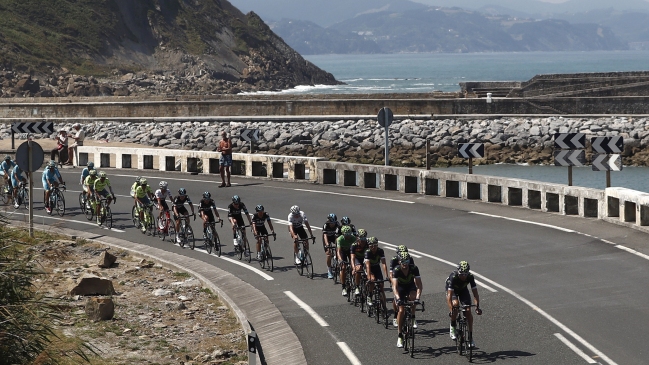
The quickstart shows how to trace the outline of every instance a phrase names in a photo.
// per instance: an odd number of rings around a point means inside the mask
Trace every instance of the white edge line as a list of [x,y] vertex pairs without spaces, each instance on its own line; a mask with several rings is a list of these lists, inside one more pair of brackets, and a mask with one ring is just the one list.
[[621,245],[616,245],[615,247],[617,248],[625,251],[638,256],[645,259],[649,260],[649,255],[647,255],[632,249]]
[[597,362],[591,358],[580,349],[573,344],[565,338],[562,334],[558,333],[555,333],[554,336],[556,337],[568,347],[581,357],[587,362],[591,364],[596,364]]
[[215,258],[224,260],[240,266],[250,270],[261,276],[265,279],[269,281],[271,281],[275,279],[273,277],[258,269],[249,265],[244,264],[244,263],[234,259],[228,257],[212,255],[207,253],[207,251],[203,249],[195,248],[195,251],[199,251],[204,253],[211,257],[215,257]]
[[572,230],[552,225],[541,223],[530,221],[523,220],[512,218],[502,216],[494,215],[478,212],[471,211],[467,213],[473,214],[496,218],[508,220],[523,223],[531,224],[548,228],[559,230],[564,232],[573,233],[579,233],[576,231]]
[[57,217],[50,216],[34,215],[34,217],[51,219],[55,220],[59,220],[69,222],[93,226],[99,228],[105,229],[121,233],[125,233],[125,231],[120,229],[112,228],[109,229],[103,226],[104,225],[100,226],[95,223],[80,221],[70,219],[66,219]]
[[368,196],[358,195],[340,193],[321,191],[316,190],[300,189],[292,189],[295,191],[300,191],[316,193],[327,194],[346,196],[353,197],[371,199],[389,201],[410,204],[414,204],[415,202],[385,198]]
[[352,365],[361,365],[361,361],[357,358],[349,347],[345,342],[337,342],[337,344],[341,350],[349,360],[350,361]]
[[285,294],[297,304],[313,318],[319,324],[323,327],[328,327],[329,325],[325,320],[314,311],[311,307],[301,300],[293,293],[290,291],[284,291]]
[[492,292],[492,293],[496,293],[497,291],[497,290],[485,284],[481,281],[477,280],[475,280],[477,284],[486,289]]

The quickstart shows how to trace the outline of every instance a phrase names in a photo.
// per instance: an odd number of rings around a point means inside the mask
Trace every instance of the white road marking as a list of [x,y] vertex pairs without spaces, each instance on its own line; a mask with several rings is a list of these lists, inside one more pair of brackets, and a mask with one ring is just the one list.
[[497,290],[492,288],[489,286],[478,280],[475,280],[476,284],[477,284],[492,292],[493,293],[497,292]]
[[51,216],[34,215],[34,217],[45,218],[49,219],[58,220],[69,222],[71,222],[93,226],[99,228],[106,229],[117,232],[121,233],[125,233],[125,231],[120,229],[112,228],[109,229],[103,226],[104,225],[100,226],[98,224],[89,222],[87,221],[80,221],[69,219],[62,218]]
[[205,249],[195,248],[195,251],[199,251],[209,255],[209,256],[224,260],[245,268],[252,271],[261,276],[265,279],[269,281],[275,280],[274,278],[263,271],[245,263],[228,257],[220,256],[220,257],[212,254],[208,254]]
[[572,230],[552,225],[541,223],[530,221],[523,220],[512,218],[502,216],[494,215],[478,212],[471,211],[467,213],[490,217],[503,219],[517,222],[531,224],[548,228],[559,230],[564,232],[573,233],[579,233],[576,231]]
[[304,310],[319,324],[323,327],[327,327],[330,325],[320,316],[307,304],[298,298],[295,294],[290,291],[284,291],[284,293]]
[[591,358],[580,349],[573,344],[565,338],[562,334],[558,333],[555,333],[554,336],[556,337],[568,347],[581,357],[587,362],[591,364],[596,364],[597,362]]
[[649,260],[649,255],[647,255],[632,249],[621,245],[616,245],[615,247],[622,250],[626,251],[630,253],[638,256],[645,259]]
[[341,350],[349,360],[350,361],[352,365],[361,365],[361,363],[349,347],[345,342],[337,342],[337,344]]
[[396,202],[410,204],[414,204],[415,202],[399,200],[386,198],[374,197],[370,196],[358,195],[339,193],[323,191],[314,190],[302,189],[293,189],[291,190],[299,191],[315,193],[326,194],[338,195],[345,196],[361,198],[380,200]]

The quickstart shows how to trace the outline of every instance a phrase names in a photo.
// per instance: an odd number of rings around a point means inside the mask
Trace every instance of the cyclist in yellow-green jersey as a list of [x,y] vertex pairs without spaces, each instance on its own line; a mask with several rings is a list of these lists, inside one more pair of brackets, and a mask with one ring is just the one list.
[[[99,174],[99,178],[95,180],[94,185],[94,193],[99,201],[102,197],[107,199],[107,207],[111,202],[111,198],[112,196],[112,201],[116,201],[116,198],[106,174],[103,170]],[[100,213],[99,215],[100,204],[97,204],[96,209],[97,220],[100,224]],[[108,198],[109,192],[111,196]]]

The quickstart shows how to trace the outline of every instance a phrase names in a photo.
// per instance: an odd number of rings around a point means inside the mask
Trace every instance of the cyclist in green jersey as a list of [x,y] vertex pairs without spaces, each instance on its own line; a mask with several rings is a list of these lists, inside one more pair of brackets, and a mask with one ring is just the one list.
[[84,179],[83,186],[84,186],[84,190],[87,194],[87,201],[90,202],[94,202],[95,198],[94,191],[94,183],[98,178],[98,174],[97,170],[92,169],[94,170],[90,170],[88,176]]
[[[116,198],[109,181],[107,178],[106,172],[103,171],[99,172],[99,177],[94,183],[94,192],[98,201],[103,197],[107,199],[107,206],[109,206],[111,202],[111,198],[112,196],[112,201],[116,201]],[[100,209],[100,204],[96,204],[96,209],[97,223],[101,222],[99,211]],[[109,190],[111,196],[109,196]]]
[[347,291],[344,285],[346,277],[346,267],[349,263],[350,255],[350,251],[352,244],[356,242],[356,238],[353,233],[351,227],[347,226],[343,226],[341,229],[341,235],[336,240],[337,254],[341,269],[340,272],[340,280],[343,285],[342,294],[343,296],[347,296]]
[[352,264],[352,273],[354,277],[354,284],[355,288],[354,295],[360,295],[360,283],[364,266],[363,264],[365,256],[365,252],[368,248],[367,241],[367,231],[361,228],[357,232],[358,236],[356,242],[351,245],[350,250],[350,264]]
[[134,193],[134,197],[136,202],[140,222],[144,221],[144,212],[143,208],[147,208],[152,204],[151,200],[153,197],[153,193],[146,179],[142,178],[139,183],[139,186],[137,186]]

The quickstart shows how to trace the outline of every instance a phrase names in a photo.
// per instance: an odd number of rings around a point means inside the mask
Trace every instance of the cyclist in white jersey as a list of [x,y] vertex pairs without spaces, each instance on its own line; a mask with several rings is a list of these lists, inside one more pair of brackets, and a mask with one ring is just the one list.
[[164,213],[169,210],[169,208],[166,202],[167,198],[171,201],[173,201],[173,196],[171,192],[168,188],[168,183],[165,181],[161,181],[159,184],[159,189],[156,190],[154,194],[155,198],[155,203],[157,204],[159,211],[159,215],[158,219],[161,220]]
[[[309,238],[304,228],[306,226],[310,234],[310,238],[314,238],[310,225],[304,212],[300,210],[299,206],[295,205],[291,207],[290,212],[288,216],[289,225],[288,226],[289,231],[294,241],[294,249],[295,263],[299,265],[301,262],[297,255],[298,250],[297,247],[297,239],[305,239]],[[308,250],[308,241],[306,241],[305,246]]]

